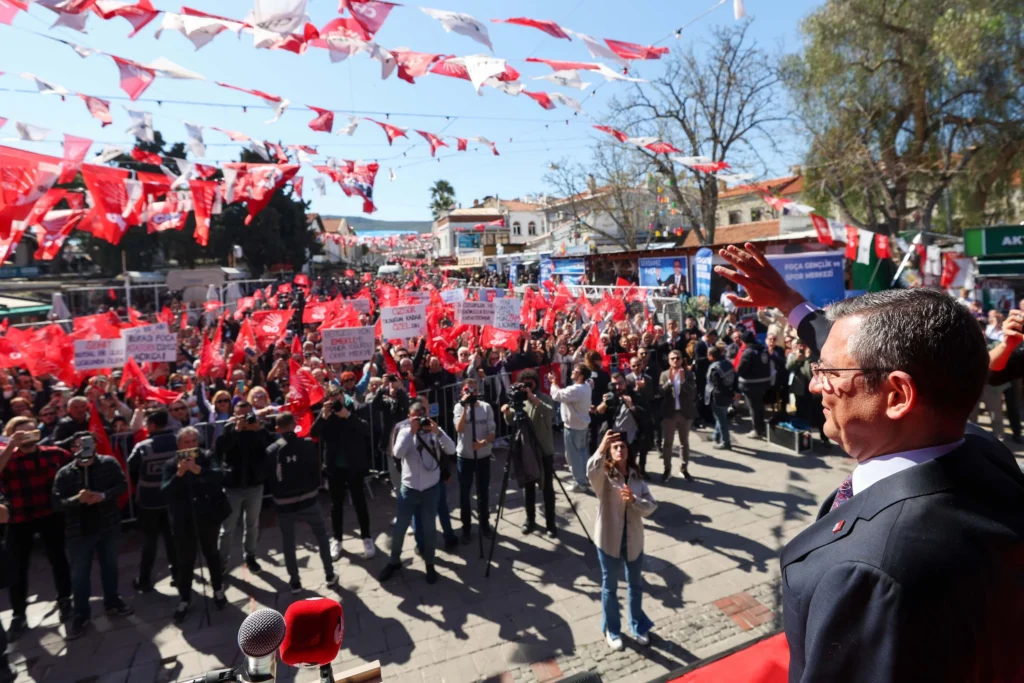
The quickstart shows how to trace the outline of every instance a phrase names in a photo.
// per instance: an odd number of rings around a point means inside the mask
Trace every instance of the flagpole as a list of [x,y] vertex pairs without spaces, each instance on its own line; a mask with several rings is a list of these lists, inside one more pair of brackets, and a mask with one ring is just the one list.
[[126,266],[126,251],[122,248],[122,274],[125,280],[126,311],[131,308],[130,295],[130,277],[128,274]]

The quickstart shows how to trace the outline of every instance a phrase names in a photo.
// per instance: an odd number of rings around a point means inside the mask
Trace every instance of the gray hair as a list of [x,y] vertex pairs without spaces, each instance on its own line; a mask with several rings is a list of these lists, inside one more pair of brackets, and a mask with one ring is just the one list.
[[833,304],[825,312],[831,321],[857,315],[862,320],[848,340],[848,351],[858,368],[879,368],[880,372],[868,372],[865,377],[869,390],[877,390],[887,371],[901,370],[911,375],[924,403],[946,414],[966,420],[977,402],[988,377],[988,358],[987,347],[981,327],[968,310],[944,292],[926,289],[876,291]]
[[199,431],[194,427],[190,426],[186,426],[179,430],[176,435],[176,439],[179,443],[183,436],[190,435],[194,435],[197,439],[201,441]]

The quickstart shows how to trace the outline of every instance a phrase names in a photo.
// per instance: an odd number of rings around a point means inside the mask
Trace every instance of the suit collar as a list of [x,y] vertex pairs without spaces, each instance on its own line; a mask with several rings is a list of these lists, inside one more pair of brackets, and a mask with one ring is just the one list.
[[957,465],[958,470],[972,455],[966,442],[949,454],[890,476],[851,498],[837,509],[829,511],[835,495],[834,491],[820,508],[818,520],[798,535],[784,547],[780,562],[783,568],[813,551],[847,536],[856,525],[857,519],[870,520],[883,510],[903,500],[931,494],[951,488],[954,483],[949,476],[949,465]]

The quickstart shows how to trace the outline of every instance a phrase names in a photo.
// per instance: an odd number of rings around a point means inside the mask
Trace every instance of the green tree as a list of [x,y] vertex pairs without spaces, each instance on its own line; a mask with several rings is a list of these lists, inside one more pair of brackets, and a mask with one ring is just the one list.
[[435,220],[439,218],[453,207],[455,202],[455,190],[447,180],[441,179],[434,183],[430,190],[431,202],[429,207]]
[[916,220],[928,230],[951,187],[964,208],[982,215],[993,191],[1013,167],[1019,167],[1024,147],[1024,6],[1017,0],[918,0],[909,3],[880,0],[829,0],[803,22],[804,50],[783,60],[783,74],[808,143],[806,188],[836,206],[846,222],[889,234]]

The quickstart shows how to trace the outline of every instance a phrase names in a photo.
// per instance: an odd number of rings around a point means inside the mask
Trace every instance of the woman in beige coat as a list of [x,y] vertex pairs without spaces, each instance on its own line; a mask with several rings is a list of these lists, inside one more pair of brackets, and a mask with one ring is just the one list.
[[594,532],[602,574],[602,629],[611,648],[617,650],[623,649],[617,589],[620,564],[625,564],[631,634],[639,645],[649,644],[648,632],[654,625],[642,610],[643,518],[652,514],[658,506],[637,467],[637,454],[630,451],[622,433],[610,430],[606,432],[598,450],[587,463],[588,479],[598,499],[598,512]]

